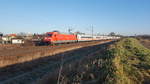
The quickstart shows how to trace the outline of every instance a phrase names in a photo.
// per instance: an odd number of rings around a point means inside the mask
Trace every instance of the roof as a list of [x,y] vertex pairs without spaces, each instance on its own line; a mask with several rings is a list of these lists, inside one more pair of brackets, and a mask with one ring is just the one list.
[[7,36],[18,36],[15,34],[10,34]]

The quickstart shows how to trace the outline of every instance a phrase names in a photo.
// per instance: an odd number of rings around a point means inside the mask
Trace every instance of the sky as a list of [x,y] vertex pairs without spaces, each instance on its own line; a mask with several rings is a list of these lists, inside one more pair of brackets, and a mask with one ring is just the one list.
[[124,35],[145,34],[150,34],[150,0],[0,0],[0,32],[2,32],[6,34],[11,33],[27,32],[34,33],[42,33],[51,31],[56,30],[58,30],[62,32],[66,32],[69,28],[73,29],[73,33],[75,31],[79,31],[87,33],[91,33],[91,29],[93,25],[94,33],[107,34],[111,32],[115,32],[115,33]]

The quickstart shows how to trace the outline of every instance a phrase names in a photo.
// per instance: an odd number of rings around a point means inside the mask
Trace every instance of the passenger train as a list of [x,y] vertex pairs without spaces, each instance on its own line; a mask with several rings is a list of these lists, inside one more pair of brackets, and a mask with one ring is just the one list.
[[76,35],[72,34],[62,34],[58,32],[47,32],[43,40],[44,43],[49,44],[53,44],[64,43],[79,42],[89,41],[104,40],[111,40],[118,39],[121,37],[111,36],[106,36],[92,35],[87,35],[81,34],[83,35],[79,34]]

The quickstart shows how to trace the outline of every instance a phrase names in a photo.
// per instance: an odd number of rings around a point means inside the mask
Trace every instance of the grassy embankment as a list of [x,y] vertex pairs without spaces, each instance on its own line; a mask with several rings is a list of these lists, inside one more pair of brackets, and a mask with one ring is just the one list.
[[[118,42],[108,47],[109,46],[103,46],[107,48],[106,50],[105,48],[93,54],[88,56],[77,63],[73,64],[68,67],[64,67],[60,81],[60,83],[65,84],[142,84],[140,83],[146,84],[150,83],[150,50],[141,45],[138,41],[138,40],[131,38],[125,38]],[[54,77],[54,75],[52,78],[48,78],[47,81],[49,83],[53,81],[57,82],[57,75],[55,80]]]
[[113,78],[116,80],[114,81],[108,81],[109,84],[109,82],[111,83],[115,83],[113,82],[120,84],[135,84],[146,83],[150,83],[150,50],[141,45],[136,39],[130,38],[126,38],[128,39],[124,39],[121,41],[112,46],[111,47],[108,51],[110,53],[110,57],[111,56],[115,57],[112,59],[113,67],[115,70],[115,72],[113,72],[114,76],[115,77],[111,77]]

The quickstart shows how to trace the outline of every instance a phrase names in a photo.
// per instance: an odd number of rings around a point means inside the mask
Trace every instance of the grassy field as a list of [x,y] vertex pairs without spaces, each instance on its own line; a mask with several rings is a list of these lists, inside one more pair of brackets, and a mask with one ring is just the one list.
[[[49,83],[53,81],[54,84],[58,82],[62,84],[149,84],[150,82],[150,50],[144,47],[138,40],[131,38],[125,38],[114,44],[107,46],[103,46],[103,49],[95,52],[92,53],[94,54],[89,55],[85,58],[80,60],[79,62],[75,63],[63,68],[61,75],[60,80],[57,79],[57,75],[52,77],[46,77],[47,81],[48,79],[47,83]],[[43,81],[45,82],[44,78],[42,81],[41,79],[40,84]]]
[[138,40],[146,47],[150,49],[150,36],[146,37],[145,38],[143,37],[137,37]]
[[[115,72],[113,72],[114,76],[113,78],[115,78],[115,81],[118,84],[137,84],[146,83],[150,83],[150,50],[146,48],[138,42],[138,40],[131,38],[126,38],[128,39],[124,39],[112,46],[111,47],[108,51],[108,52],[112,53],[109,55],[114,56],[114,59],[112,59],[113,67],[114,65]],[[114,83],[114,81],[112,82],[110,83]]]

